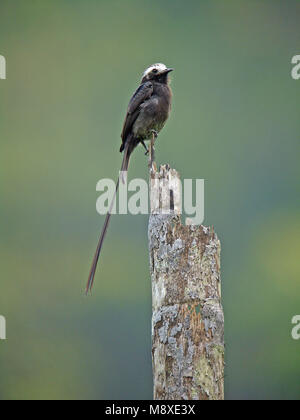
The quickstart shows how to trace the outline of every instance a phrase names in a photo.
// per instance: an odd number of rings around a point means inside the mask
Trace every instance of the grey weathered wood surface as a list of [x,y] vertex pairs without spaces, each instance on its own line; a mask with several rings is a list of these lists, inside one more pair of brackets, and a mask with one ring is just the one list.
[[[224,400],[224,319],[221,300],[220,265],[220,243],[213,229],[202,226],[182,226],[180,217],[181,209],[179,179],[178,173],[166,165],[157,170],[154,164],[150,170],[150,186],[152,207],[149,223],[149,247],[153,302],[152,331],[152,350],[154,393],[154,399],[161,400],[189,399],[200,400]],[[170,194],[167,184],[162,185],[157,182],[162,179],[171,181],[172,197],[171,212],[168,198]]]

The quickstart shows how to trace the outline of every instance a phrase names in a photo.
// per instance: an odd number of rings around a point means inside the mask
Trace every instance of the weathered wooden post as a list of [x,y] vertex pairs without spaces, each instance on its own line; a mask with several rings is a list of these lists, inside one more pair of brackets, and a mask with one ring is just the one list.
[[[149,247],[153,302],[152,327],[152,351],[154,390],[154,400],[224,400],[224,319],[221,301],[220,266],[220,243],[212,228],[201,226],[182,226],[181,221],[181,192],[178,172],[166,165],[157,170],[153,164],[150,169],[151,213],[149,223]],[[150,155],[152,160],[153,155],[151,151]]]

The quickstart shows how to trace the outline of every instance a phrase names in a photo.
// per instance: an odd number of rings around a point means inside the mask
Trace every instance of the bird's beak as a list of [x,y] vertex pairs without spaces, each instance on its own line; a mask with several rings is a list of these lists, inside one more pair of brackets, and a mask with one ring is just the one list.
[[175,69],[171,68],[168,68],[164,70],[159,74],[167,74],[173,71]]

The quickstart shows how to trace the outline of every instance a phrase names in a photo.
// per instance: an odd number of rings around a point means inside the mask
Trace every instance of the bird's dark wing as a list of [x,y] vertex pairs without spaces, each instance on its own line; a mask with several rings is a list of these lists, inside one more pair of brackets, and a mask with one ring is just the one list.
[[123,126],[123,129],[121,134],[122,142],[124,143],[139,113],[139,108],[142,103],[149,98],[150,98],[153,92],[153,84],[149,81],[140,85],[133,95],[128,105],[127,112]]

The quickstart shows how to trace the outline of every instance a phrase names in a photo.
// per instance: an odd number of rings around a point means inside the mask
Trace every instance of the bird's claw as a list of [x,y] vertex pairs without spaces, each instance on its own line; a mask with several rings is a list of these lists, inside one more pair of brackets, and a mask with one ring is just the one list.
[[155,130],[151,130],[151,132],[154,136],[154,138],[157,138],[158,136],[158,132]]

